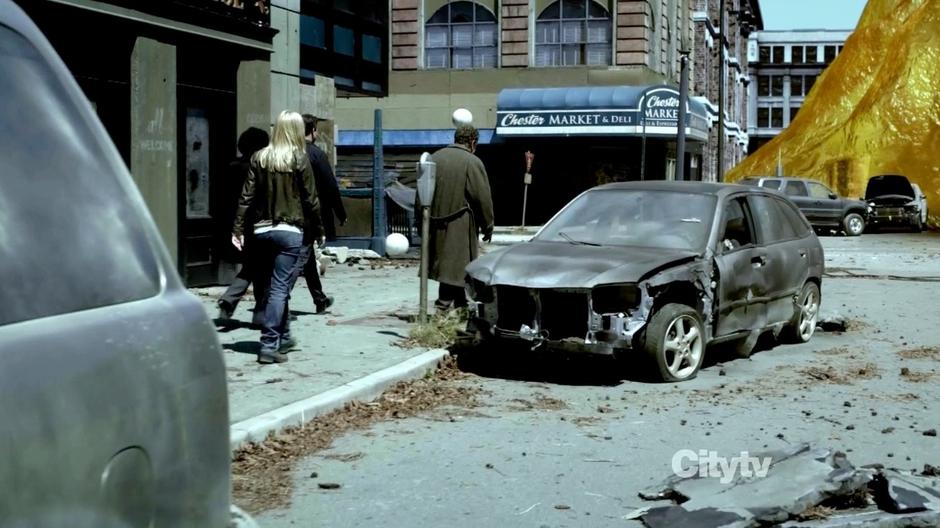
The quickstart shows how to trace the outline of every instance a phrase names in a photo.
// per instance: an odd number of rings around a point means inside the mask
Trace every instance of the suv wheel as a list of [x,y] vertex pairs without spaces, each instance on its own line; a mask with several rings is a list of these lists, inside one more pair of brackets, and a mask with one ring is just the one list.
[[848,213],[843,220],[843,226],[845,233],[849,236],[859,236],[865,231],[865,220],[859,213]]
[[923,228],[923,223],[919,214],[914,221],[912,223],[911,228],[914,233],[918,233],[922,232]]

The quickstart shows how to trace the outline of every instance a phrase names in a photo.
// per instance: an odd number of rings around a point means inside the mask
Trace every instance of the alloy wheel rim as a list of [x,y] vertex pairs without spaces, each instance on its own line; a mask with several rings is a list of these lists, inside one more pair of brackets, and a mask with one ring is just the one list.
[[852,218],[849,223],[850,228],[853,234],[854,233],[859,233],[862,229],[862,227],[861,220],[857,218]]
[[799,327],[800,334],[804,341],[809,339],[814,333],[818,316],[818,311],[819,305],[815,292],[811,291],[806,297],[800,308],[801,312]]
[[690,376],[697,370],[702,358],[703,351],[701,330],[695,319],[687,315],[682,315],[673,320],[667,328],[664,339],[664,348],[665,362],[667,369],[671,375],[678,379],[684,379]]

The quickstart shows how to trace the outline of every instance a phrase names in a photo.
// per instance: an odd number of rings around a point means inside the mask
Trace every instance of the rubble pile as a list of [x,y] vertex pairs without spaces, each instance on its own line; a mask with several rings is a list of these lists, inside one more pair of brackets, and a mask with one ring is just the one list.
[[627,518],[641,520],[648,528],[743,528],[777,526],[784,528],[846,528],[850,527],[887,528],[940,526],[940,480],[934,467],[928,466],[918,475],[887,469],[880,465],[855,468],[841,451],[802,444],[786,450],[754,454],[754,460],[768,460],[766,475],[743,470],[729,479],[710,478],[706,465],[689,466],[682,476],[672,475],[662,485],[639,493],[641,498],[659,503],[634,511]]

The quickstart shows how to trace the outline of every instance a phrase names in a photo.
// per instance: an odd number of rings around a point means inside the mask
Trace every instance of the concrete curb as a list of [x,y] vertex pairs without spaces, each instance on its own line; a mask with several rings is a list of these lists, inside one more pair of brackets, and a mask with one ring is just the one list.
[[251,442],[258,442],[264,440],[270,432],[275,432],[294,425],[299,425],[343,406],[350,401],[370,401],[376,398],[389,387],[398,382],[417,379],[436,369],[439,363],[449,352],[443,349],[434,349],[395,365],[311,397],[284,406],[243,421],[230,425],[230,446],[233,452]]

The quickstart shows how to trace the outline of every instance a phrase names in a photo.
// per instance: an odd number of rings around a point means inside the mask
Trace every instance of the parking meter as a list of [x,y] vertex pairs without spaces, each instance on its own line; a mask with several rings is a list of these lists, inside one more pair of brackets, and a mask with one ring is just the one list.
[[428,270],[429,254],[428,248],[429,240],[430,207],[434,194],[436,179],[436,163],[431,160],[431,155],[425,151],[416,166],[418,178],[417,185],[418,198],[421,205],[421,247],[419,301],[419,321],[423,323],[427,321]]
[[436,163],[431,160],[431,155],[425,151],[417,164],[417,190],[420,202],[423,206],[430,206],[434,194],[436,179]]

